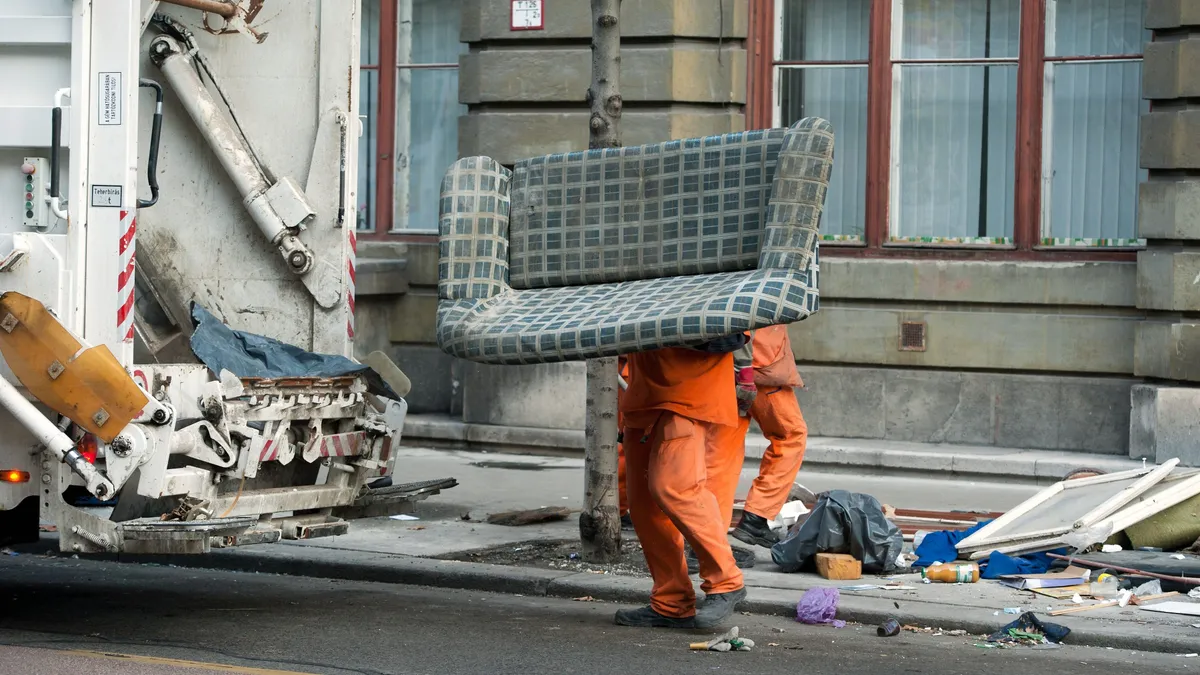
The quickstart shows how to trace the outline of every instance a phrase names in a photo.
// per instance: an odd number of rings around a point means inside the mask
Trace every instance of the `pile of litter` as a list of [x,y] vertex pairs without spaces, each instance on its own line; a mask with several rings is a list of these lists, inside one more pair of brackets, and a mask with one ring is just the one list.
[[1054,623],[1043,623],[1031,611],[1023,614],[1016,620],[1008,624],[988,637],[986,642],[1000,646],[1037,646],[1049,644],[1059,645],[1069,635],[1070,629]]
[[[772,559],[784,572],[814,572],[830,580],[858,579],[863,573],[885,576],[885,583],[865,583],[809,590],[797,605],[797,621],[813,625],[845,626],[836,618],[840,592],[914,591],[898,574],[920,572],[922,583],[996,583],[1069,605],[1046,608],[1050,616],[1071,615],[1100,609],[1137,607],[1140,611],[1200,617],[1200,469],[1181,469],[1177,459],[1122,473],[1073,476],[1043,490],[1006,513],[908,511],[884,505],[869,495],[834,490],[817,495],[788,511],[787,529],[772,550]],[[1003,611],[1020,617],[989,636],[982,648],[1026,647],[1055,648],[1071,631],[1016,607]],[[878,627],[879,636],[890,637],[910,628],[893,619]],[[904,544],[912,541],[915,559],[904,552]]]

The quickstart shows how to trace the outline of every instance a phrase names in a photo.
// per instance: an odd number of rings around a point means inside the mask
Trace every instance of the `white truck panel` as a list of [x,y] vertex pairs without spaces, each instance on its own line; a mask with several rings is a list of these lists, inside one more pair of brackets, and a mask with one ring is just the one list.
[[[0,382],[0,468],[29,472],[30,482],[0,483],[0,512],[36,495],[40,515],[22,507],[17,525],[29,530],[31,514],[58,524],[62,551],[205,552],[211,547],[341,534],[348,518],[386,515],[455,483],[451,480],[391,484],[407,404],[361,373],[318,377],[303,369],[264,379],[222,371],[217,378],[198,362],[167,323],[190,335],[189,303],[197,301],[227,325],[325,354],[352,355],[357,166],[360,3],[356,0],[238,0],[231,19],[153,0],[0,0],[0,294],[4,294],[0,338],[5,357],[36,367],[19,369],[29,391]],[[81,489],[101,499],[118,498],[112,515],[103,517],[76,508],[67,494]],[[57,171],[53,170],[51,111],[62,111]],[[163,122],[155,172],[150,167],[157,113]],[[137,362],[134,344],[140,334],[153,359]],[[31,393],[55,405],[61,414],[27,404]],[[19,385],[7,361],[0,359],[0,378]],[[15,526],[0,513],[0,539]],[[53,175],[60,177],[58,197],[48,187]],[[152,94],[161,84],[163,105]]]
[[[260,44],[240,34],[212,35],[204,30],[198,12],[163,4],[158,10],[189,27],[259,160],[277,178],[290,177],[303,189],[317,214],[301,238],[316,252],[340,298],[349,299],[348,260],[352,231],[336,222],[337,203],[353,204],[353,174],[347,181],[346,195],[339,201],[339,129],[333,111],[348,111],[357,84],[358,2],[268,2],[253,26],[271,34]],[[156,66],[145,57],[150,31],[142,43],[142,73],[163,82],[167,90],[163,137],[158,166],[163,200],[139,216],[140,264],[150,274],[172,317],[186,328],[188,302],[195,300],[232,327],[273,337],[311,350],[350,355],[349,308],[344,300],[331,310],[321,308],[252,221],[237,190]],[[147,100],[143,100],[142,137],[148,136]],[[349,134],[347,153],[356,153],[357,134]],[[331,86],[336,73],[342,87]]]

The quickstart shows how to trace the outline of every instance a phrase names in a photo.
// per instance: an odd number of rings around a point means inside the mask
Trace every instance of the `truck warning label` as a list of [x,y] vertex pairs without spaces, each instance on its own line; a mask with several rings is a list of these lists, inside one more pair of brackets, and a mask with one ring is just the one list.
[[92,185],[91,190],[91,207],[103,207],[120,208],[122,205],[122,186],[116,185]]
[[123,121],[122,98],[122,72],[100,72],[98,76],[98,125],[121,125]]

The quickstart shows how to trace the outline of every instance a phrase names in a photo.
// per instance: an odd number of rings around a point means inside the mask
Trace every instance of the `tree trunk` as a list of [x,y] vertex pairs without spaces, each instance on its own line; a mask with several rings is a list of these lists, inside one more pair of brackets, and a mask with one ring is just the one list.
[[[587,365],[587,391],[584,506],[580,516],[581,551],[584,561],[599,563],[616,561],[620,552],[620,533],[616,412],[617,372],[615,357],[590,360]],[[622,106],[619,90],[620,68],[620,0],[591,0],[593,24],[592,57],[592,82],[587,94],[591,112],[589,127],[589,148],[620,147],[619,124]]]
[[596,563],[613,562],[618,558],[620,551],[620,531],[616,410],[617,370],[615,357],[587,361],[587,414],[584,476],[585,480],[584,506],[580,516],[581,555],[585,561]]
[[589,148],[603,148],[621,146],[619,125],[622,109],[622,100],[619,92],[620,72],[620,29],[619,24],[620,0],[591,0],[593,22],[592,55],[592,82],[587,94],[587,100],[591,108]]

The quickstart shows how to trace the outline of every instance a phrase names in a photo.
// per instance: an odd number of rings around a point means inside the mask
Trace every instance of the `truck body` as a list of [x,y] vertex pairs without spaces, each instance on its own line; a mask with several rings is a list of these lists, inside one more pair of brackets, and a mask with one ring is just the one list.
[[[246,340],[261,336],[317,354],[353,357],[355,194],[359,128],[358,105],[360,8],[358,0],[171,0],[0,0],[0,352],[0,534],[27,533],[31,516],[55,525],[65,551],[204,552],[214,547],[343,533],[349,518],[398,512],[453,481],[396,486],[391,479],[407,406],[395,388],[374,386],[366,371],[258,374],[209,367],[191,349],[197,306],[236,333],[227,347],[256,355]],[[69,497],[84,491],[113,507],[111,514],[77,507]]]

